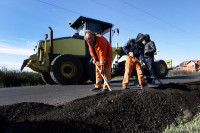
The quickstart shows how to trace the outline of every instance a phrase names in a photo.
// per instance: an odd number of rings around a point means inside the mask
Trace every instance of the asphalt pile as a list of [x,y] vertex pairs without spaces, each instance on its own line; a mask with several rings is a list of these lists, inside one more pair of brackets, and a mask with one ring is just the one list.
[[49,105],[41,103],[21,103],[10,105],[0,106],[0,132],[13,133],[84,133],[94,133],[98,132],[119,133],[130,133],[135,132],[139,133],[148,132],[162,132],[169,125],[176,122],[177,117],[186,115],[185,112],[190,113],[189,117],[191,118],[199,111],[200,103],[200,82],[190,82],[192,83],[172,84],[168,84],[169,87],[164,89],[160,87],[154,88],[145,88],[142,90],[136,90],[132,89],[128,90],[118,90],[116,91],[99,93],[94,95],[79,99],[57,106]]

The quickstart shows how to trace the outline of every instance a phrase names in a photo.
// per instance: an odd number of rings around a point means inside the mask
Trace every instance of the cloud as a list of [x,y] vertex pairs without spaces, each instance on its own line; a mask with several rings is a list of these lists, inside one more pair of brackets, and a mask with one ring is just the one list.
[[29,55],[34,54],[34,51],[33,50],[18,48],[13,46],[7,45],[9,44],[0,43],[0,53],[12,54],[17,55]]
[[[20,71],[21,66],[23,62],[15,62],[11,61],[13,62],[9,61],[1,61],[0,68],[0,69],[4,70],[3,69],[11,70],[15,70]],[[23,71],[28,71],[32,72],[34,70],[29,69],[31,68],[25,67]]]
[[10,68],[14,69],[17,68],[17,69],[21,67],[22,63],[18,62],[12,62],[14,61],[10,62],[12,61],[1,61],[0,67],[3,68],[1,67],[9,68],[10,70]]

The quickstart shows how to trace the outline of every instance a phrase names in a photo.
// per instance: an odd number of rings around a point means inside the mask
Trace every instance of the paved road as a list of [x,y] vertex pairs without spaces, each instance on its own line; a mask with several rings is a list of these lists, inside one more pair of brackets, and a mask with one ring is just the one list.
[[[38,86],[20,87],[4,88],[0,88],[0,106],[5,105],[17,103],[26,102],[40,102],[55,105],[61,104],[80,98],[96,94],[96,92],[90,92],[89,90],[95,86],[91,83],[86,83],[88,84],[80,85],[48,85]],[[196,75],[188,76],[186,76],[168,77],[164,79],[160,80],[165,84],[166,84],[170,82],[176,83],[177,82],[190,82],[196,80],[200,81],[200,74]],[[116,80],[111,82],[111,89],[114,90],[120,90],[121,86],[122,80]],[[139,88],[132,85],[133,83],[130,82],[129,87],[132,89],[139,89]],[[159,84],[158,80],[157,82],[156,80],[156,84]]]

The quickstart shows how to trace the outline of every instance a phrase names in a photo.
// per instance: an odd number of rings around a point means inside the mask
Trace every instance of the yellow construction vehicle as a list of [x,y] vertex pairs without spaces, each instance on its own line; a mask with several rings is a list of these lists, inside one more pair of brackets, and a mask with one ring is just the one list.
[[[69,84],[76,84],[83,83],[90,79],[94,83],[96,80],[95,71],[95,67],[91,60],[91,56],[90,55],[88,46],[84,38],[85,30],[88,29],[96,33],[108,36],[108,40],[112,45],[112,37],[115,32],[119,33],[119,28],[113,29],[113,24],[81,16],[73,23],[72,25],[70,21],[70,26],[77,31],[73,36],[67,37],[57,38],[53,39],[53,31],[51,27],[49,27],[50,31],[50,38],[48,41],[48,34],[45,34],[45,39],[37,42],[36,53],[30,56],[28,59],[24,60],[21,70],[25,67],[29,67],[34,71],[41,73],[41,76],[45,83],[50,84],[60,84],[64,85]],[[112,69],[112,75],[115,76],[123,75],[125,67],[125,62],[118,62],[120,57],[125,54],[122,49],[122,47],[116,48],[113,47],[113,60],[117,54],[117,60],[113,62]],[[163,60],[164,65],[162,64],[159,66],[164,66],[164,68],[156,67],[157,71],[163,75],[156,74],[161,78],[165,77],[167,73],[167,67]]]

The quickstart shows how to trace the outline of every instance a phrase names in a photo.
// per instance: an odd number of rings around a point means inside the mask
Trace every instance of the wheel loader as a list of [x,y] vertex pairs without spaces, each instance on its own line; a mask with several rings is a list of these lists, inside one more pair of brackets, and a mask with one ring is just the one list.
[[[48,39],[48,34],[45,34],[44,40],[38,41],[36,47],[36,52],[23,62],[21,68],[21,72],[24,67],[28,67],[35,71],[41,73],[42,80],[47,84],[60,84],[64,85],[73,84],[82,84],[90,79],[94,83],[96,82],[95,67],[93,63],[89,52],[89,48],[87,43],[84,39],[85,30],[88,29],[98,34],[106,36],[111,45],[112,43],[112,37],[115,32],[119,33],[119,28],[113,29],[113,24],[94,19],[85,17],[81,15],[73,24],[69,23],[71,27],[77,31],[73,36],[57,38],[53,38],[53,31],[51,27],[49,27],[50,31],[50,39]],[[121,57],[125,54],[122,47],[113,47],[113,61],[116,55],[116,60],[112,64],[112,76],[123,76],[125,69],[125,61],[119,62],[120,57]],[[155,61],[155,67],[156,75],[160,78],[164,78],[168,71],[166,63],[162,60],[158,60],[160,61]],[[133,71],[133,75],[135,74]]]

